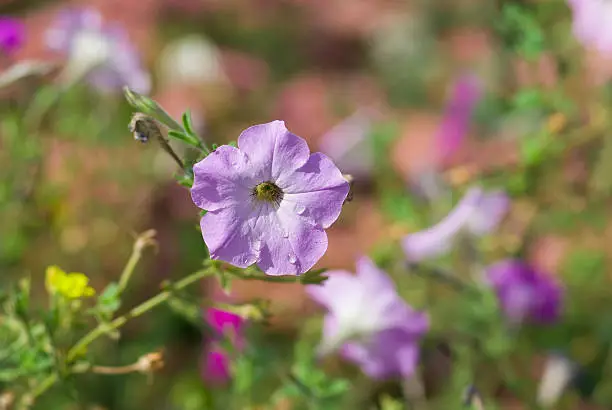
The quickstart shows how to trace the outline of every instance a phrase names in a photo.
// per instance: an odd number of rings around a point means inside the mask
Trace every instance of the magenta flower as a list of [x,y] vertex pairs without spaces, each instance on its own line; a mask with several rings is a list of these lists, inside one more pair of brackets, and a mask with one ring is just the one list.
[[372,115],[367,109],[361,109],[341,122],[323,135],[320,141],[320,148],[325,154],[329,155],[342,170],[344,172],[359,178],[366,176],[371,172],[374,165],[374,160],[372,148],[369,144],[368,136],[372,128]]
[[7,55],[13,53],[21,47],[25,38],[25,27],[19,20],[7,17],[0,17],[0,53]]
[[69,81],[84,76],[91,85],[102,91],[120,91],[124,85],[140,93],[147,94],[150,89],[150,78],[148,73],[143,69],[138,51],[131,43],[123,27],[110,23],[105,23],[99,12],[94,9],[69,9],[60,13],[56,21],[46,32],[46,41],[49,48],[65,54],[68,59],[68,63],[64,74]]
[[243,335],[244,321],[242,317],[233,313],[211,308],[206,311],[206,320],[213,332],[213,336],[205,349],[201,362],[201,373],[202,377],[207,383],[216,384],[227,382],[231,377],[231,352],[227,352],[223,347],[222,341],[228,340],[235,349],[239,351],[243,349],[245,341]]
[[481,188],[475,187],[469,189],[461,200],[445,218],[437,224],[425,230],[407,235],[402,241],[403,250],[408,260],[412,262],[418,262],[422,260],[440,256],[449,251],[461,234],[467,234],[478,237],[489,233],[496,228],[505,215],[509,207],[509,199],[505,193],[501,191],[484,192]]
[[436,139],[438,146],[439,157],[442,162],[448,160],[462,145],[469,131],[472,114],[477,103],[480,98],[481,92],[477,78],[466,75],[457,79],[455,83]]
[[513,323],[520,323],[524,321],[529,321],[537,323],[551,323],[557,320],[561,312],[563,291],[561,286],[552,276],[538,271],[529,265],[519,260],[508,259],[499,262],[489,267],[486,271],[486,282],[492,286],[498,297],[502,308],[507,318]]
[[612,52],[612,3],[607,0],[568,0],[568,4],[573,14],[573,25],[572,25],[574,36],[584,45],[595,49],[603,53],[607,53]]
[[204,240],[209,249],[211,258],[226,261],[238,267],[244,268],[255,263],[266,273],[272,275],[298,275],[307,271],[322,257],[327,248],[328,242],[325,230],[338,218],[349,190],[349,184],[331,160],[321,153],[310,154],[307,142],[288,131],[283,121],[274,121],[269,123],[250,127],[239,136],[237,148],[230,146],[221,146],[194,166],[195,181],[191,192],[194,204],[208,211],[201,220],[201,227]]
[[385,378],[395,376],[409,377],[414,373],[419,357],[419,340],[429,328],[429,322],[426,314],[415,311],[398,295],[393,282],[383,271],[379,270],[369,258],[363,257],[357,261],[357,275],[344,271],[329,271],[329,279],[321,285],[310,285],[305,288],[312,299],[326,308],[328,312],[324,319],[322,342],[319,347],[319,354],[326,355],[339,348],[342,356],[360,366],[365,374],[372,378]]

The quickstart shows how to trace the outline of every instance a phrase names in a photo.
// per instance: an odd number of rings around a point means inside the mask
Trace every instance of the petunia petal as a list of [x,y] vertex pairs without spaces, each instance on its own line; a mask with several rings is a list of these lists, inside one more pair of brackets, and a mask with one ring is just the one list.
[[481,236],[492,232],[500,223],[508,211],[510,204],[510,198],[502,191],[492,191],[484,193],[470,217],[467,221],[467,229],[474,235]]
[[195,174],[193,187],[191,191],[192,200],[198,207],[210,211],[214,211],[233,206],[242,206],[250,200],[251,186],[254,186],[254,174],[246,156],[236,148],[229,146],[221,146],[201,161],[196,164],[193,169]]
[[238,146],[248,157],[251,162],[264,170],[263,176],[264,180],[276,181],[281,173],[287,170],[293,170],[302,166],[308,159],[310,152],[306,141],[289,131],[286,127],[284,121],[277,120],[264,124],[256,125],[249,128],[242,132],[238,139]]
[[207,212],[202,218],[200,223],[204,240],[210,251],[211,258],[226,261],[238,267],[245,268],[256,262],[258,256],[258,252],[256,244],[256,237],[253,235],[255,223],[257,218],[256,214],[257,210],[249,210],[249,205],[244,205],[240,207],[236,206]]
[[314,192],[307,192],[292,194],[284,194],[284,201],[293,206],[293,212],[296,216],[300,216],[307,219],[313,224],[320,226],[326,229],[330,227],[338,218],[341,212],[343,204],[348,192],[348,183],[347,185]]
[[378,294],[385,292],[396,293],[396,288],[394,283],[388,275],[377,267],[370,258],[363,256],[356,261],[356,269],[357,275],[363,286],[372,292]]
[[261,242],[261,246],[258,265],[265,273],[272,275],[299,275],[309,270],[323,255],[327,249],[328,243],[327,236],[324,230],[320,227],[312,225],[307,219],[295,215],[287,203],[283,201],[277,210],[271,204],[263,205],[263,210],[257,219],[256,231]]
[[354,282],[354,275],[347,271],[339,270],[325,272],[328,278],[323,284],[317,285],[306,285],[306,293],[315,301],[332,312],[339,302],[338,301],[342,299],[342,295],[348,295],[347,288],[351,286]]

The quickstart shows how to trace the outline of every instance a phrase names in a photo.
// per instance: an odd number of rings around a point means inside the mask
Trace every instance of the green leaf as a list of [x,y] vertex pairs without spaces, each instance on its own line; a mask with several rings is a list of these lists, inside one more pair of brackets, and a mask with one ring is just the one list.
[[105,314],[111,315],[119,309],[121,305],[120,294],[120,289],[117,282],[111,282],[103,291],[98,298],[98,309]]
[[327,271],[326,267],[321,269],[317,269],[311,270],[307,272],[300,277],[300,282],[304,284],[321,284],[329,278],[323,275]]
[[177,140],[187,143],[187,144],[195,147],[199,147],[200,145],[200,141],[194,136],[187,133],[185,133],[180,131],[170,130],[168,132],[168,136]]
[[178,131],[183,131],[181,125],[176,122],[157,102],[126,87],[124,87],[124,94],[126,99],[131,106],[143,113],[151,116],[163,123],[171,129]]
[[196,136],[196,134],[193,130],[193,127],[190,112],[188,109],[184,114],[183,113],[182,120],[183,126],[187,134],[191,136]]

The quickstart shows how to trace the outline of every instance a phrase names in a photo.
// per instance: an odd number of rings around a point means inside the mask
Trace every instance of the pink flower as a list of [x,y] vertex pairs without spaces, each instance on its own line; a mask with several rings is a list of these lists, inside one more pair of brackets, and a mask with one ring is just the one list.
[[568,0],[568,4],[573,14],[573,23],[572,27],[574,35],[584,46],[591,47],[602,53],[608,53],[612,52],[612,2],[605,0]]
[[203,351],[204,352],[201,361],[201,376],[204,381],[210,384],[222,384],[228,381],[231,377],[231,352],[227,352],[224,348],[223,340],[229,341],[234,348],[238,351],[242,350],[244,343],[243,333],[244,319],[240,316],[233,313],[213,308],[206,310],[206,321],[210,327],[213,333],[212,337],[208,342]]

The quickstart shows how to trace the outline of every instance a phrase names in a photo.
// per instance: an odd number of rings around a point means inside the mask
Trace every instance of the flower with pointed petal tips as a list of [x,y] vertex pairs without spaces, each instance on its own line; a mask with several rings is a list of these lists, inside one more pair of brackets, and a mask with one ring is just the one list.
[[503,191],[495,191],[485,192],[481,188],[475,187],[468,190],[456,207],[439,223],[428,229],[407,235],[402,241],[404,252],[409,261],[418,262],[422,260],[439,256],[450,250],[456,238],[462,233],[466,233],[476,236],[482,236],[494,230],[505,215],[509,207],[509,199]]
[[243,269],[255,263],[268,275],[299,275],[309,270],[325,253],[328,243],[326,230],[338,217],[349,191],[349,183],[329,158],[320,153],[311,154],[305,141],[287,130],[283,121],[274,121],[250,127],[239,136],[238,147],[221,146],[194,166],[195,179],[191,193],[194,204],[208,211],[201,219],[201,227],[204,240],[209,249],[211,258],[225,261]]
[[393,282],[383,271],[379,270],[369,258],[363,257],[357,261],[357,275],[344,271],[328,271],[329,279],[321,285],[309,285],[306,289],[311,298],[326,308],[328,312],[324,319],[323,338],[319,348],[319,354],[324,355],[338,349],[345,358],[358,364],[370,378],[385,378],[395,376],[409,377],[413,374],[419,358],[419,340],[429,327],[429,321],[426,314],[415,311],[398,295]]
[[110,23],[105,23],[100,13],[94,9],[86,8],[84,9],[67,9],[60,13],[56,20],[46,32],[46,39],[47,45],[50,49],[66,54],[68,61],[64,74],[66,81],[74,81],[84,75],[90,84],[101,91],[120,91],[124,85],[140,93],[148,93],[150,89],[150,74],[143,69],[138,51],[130,41],[127,34],[122,26]]
[[486,282],[490,284],[495,290],[506,317],[513,323],[520,323],[524,321],[529,321],[539,323],[551,323],[557,320],[561,312],[563,291],[561,285],[551,276],[537,270],[522,261],[513,259],[507,259],[494,264],[487,268],[485,275]]

